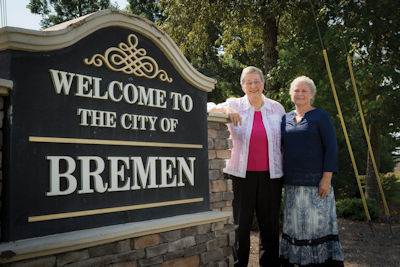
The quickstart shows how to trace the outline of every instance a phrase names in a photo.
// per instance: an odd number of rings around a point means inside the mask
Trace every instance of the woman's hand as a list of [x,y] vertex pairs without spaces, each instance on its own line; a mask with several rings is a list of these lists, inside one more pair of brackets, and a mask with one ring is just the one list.
[[242,123],[242,119],[240,115],[235,109],[228,107],[226,107],[226,114],[228,114],[231,121],[234,125],[235,126],[241,125]]
[[242,125],[242,119],[239,113],[234,109],[227,106],[223,106],[225,107],[217,107],[213,108],[207,112],[209,112],[220,113],[227,114],[234,125],[234,126],[238,126],[238,124]]
[[319,184],[319,186],[318,195],[319,195],[321,199],[324,199],[327,195],[330,189],[331,184],[332,172],[325,172],[324,171],[323,176]]

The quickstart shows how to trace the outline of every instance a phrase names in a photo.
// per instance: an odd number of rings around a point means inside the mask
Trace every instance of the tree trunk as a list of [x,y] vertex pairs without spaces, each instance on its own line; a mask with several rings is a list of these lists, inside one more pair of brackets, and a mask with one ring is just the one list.
[[[379,192],[378,185],[375,174],[371,158],[368,152],[367,162],[366,179],[366,185],[365,194],[367,198],[373,198],[377,200],[377,203],[379,200]],[[370,141],[378,171],[379,173],[380,163],[380,148],[378,132],[377,131],[376,126],[374,123],[370,125],[369,132]]]
[[[277,46],[277,36],[278,32],[277,23],[275,18],[271,16],[266,16],[264,20],[263,29],[263,56],[265,73],[268,74],[271,69],[277,65],[278,56],[278,52],[276,48]],[[267,89],[276,89],[267,84],[266,84]]]

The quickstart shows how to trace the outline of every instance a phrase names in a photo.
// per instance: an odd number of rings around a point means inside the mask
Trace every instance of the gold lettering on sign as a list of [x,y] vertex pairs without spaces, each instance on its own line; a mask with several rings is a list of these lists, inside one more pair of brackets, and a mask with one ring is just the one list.
[[110,47],[105,51],[104,55],[99,54],[95,54],[91,59],[85,58],[84,63],[88,65],[92,65],[99,67],[103,65],[103,63],[110,69],[114,71],[122,72],[126,74],[131,74],[140,77],[145,77],[151,79],[158,77],[161,81],[165,81],[171,83],[173,79],[168,77],[168,75],[165,70],[159,69],[157,62],[149,56],[144,48],[137,48],[138,43],[138,39],[136,35],[130,34],[127,39],[127,43],[119,43],[118,47]]

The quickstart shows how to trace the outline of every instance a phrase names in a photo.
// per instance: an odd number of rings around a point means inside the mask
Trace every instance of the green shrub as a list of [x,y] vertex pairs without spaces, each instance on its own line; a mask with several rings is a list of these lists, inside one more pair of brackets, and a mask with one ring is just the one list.
[[[400,190],[400,173],[390,172],[385,174],[380,172],[380,179],[383,191],[387,200],[388,201],[400,202],[399,194]],[[359,191],[355,177],[352,183],[344,183],[340,184],[340,181],[333,181],[336,182],[335,191],[335,195],[336,199],[360,198],[360,194]],[[365,193],[366,179],[366,175],[360,175],[360,181],[362,188]]]
[[[366,215],[363,207],[362,200],[358,198],[352,198],[348,199],[340,200],[336,202],[337,214],[338,217],[347,218],[354,220],[357,220],[362,221],[367,219]],[[378,210],[377,203],[375,199],[366,199],[367,204],[371,219],[372,220],[374,220],[378,218]]]
[[395,185],[395,183],[400,179],[395,175],[397,174],[392,173],[388,173],[382,176],[381,182],[382,186],[382,187],[385,193],[391,191]]
[[395,173],[388,173],[382,177],[382,187],[384,191],[387,201],[399,203],[400,201],[400,175]]

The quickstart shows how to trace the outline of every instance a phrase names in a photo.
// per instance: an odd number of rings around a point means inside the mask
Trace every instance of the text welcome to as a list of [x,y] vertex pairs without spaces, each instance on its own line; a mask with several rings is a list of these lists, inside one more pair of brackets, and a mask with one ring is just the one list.
[[[190,186],[194,186],[195,168],[196,157],[185,157],[179,156],[175,157],[151,156],[144,159],[139,155],[125,156],[101,157],[97,155],[89,155],[78,156],[74,158],[68,155],[49,155],[45,157],[48,162],[50,178],[49,189],[45,196],[56,196],[67,195],[75,193],[80,194],[113,192],[154,188],[183,187],[186,181]],[[148,88],[118,81],[111,81],[104,89],[101,85],[102,78],[57,70],[49,69],[55,93],[66,96],[72,95],[78,97],[110,101],[117,103],[122,101],[128,104],[163,109],[170,108],[174,111],[187,113],[193,111],[193,101],[190,95],[154,88]],[[158,131],[174,133],[179,125],[179,120],[175,118],[154,116],[128,113],[118,114],[114,111],[97,110],[80,107],[76,110],[80,127],[96,127],[115,128],[120,127],[125,130],[142,131]],[[108,174],[104,171],[108,165]]]

